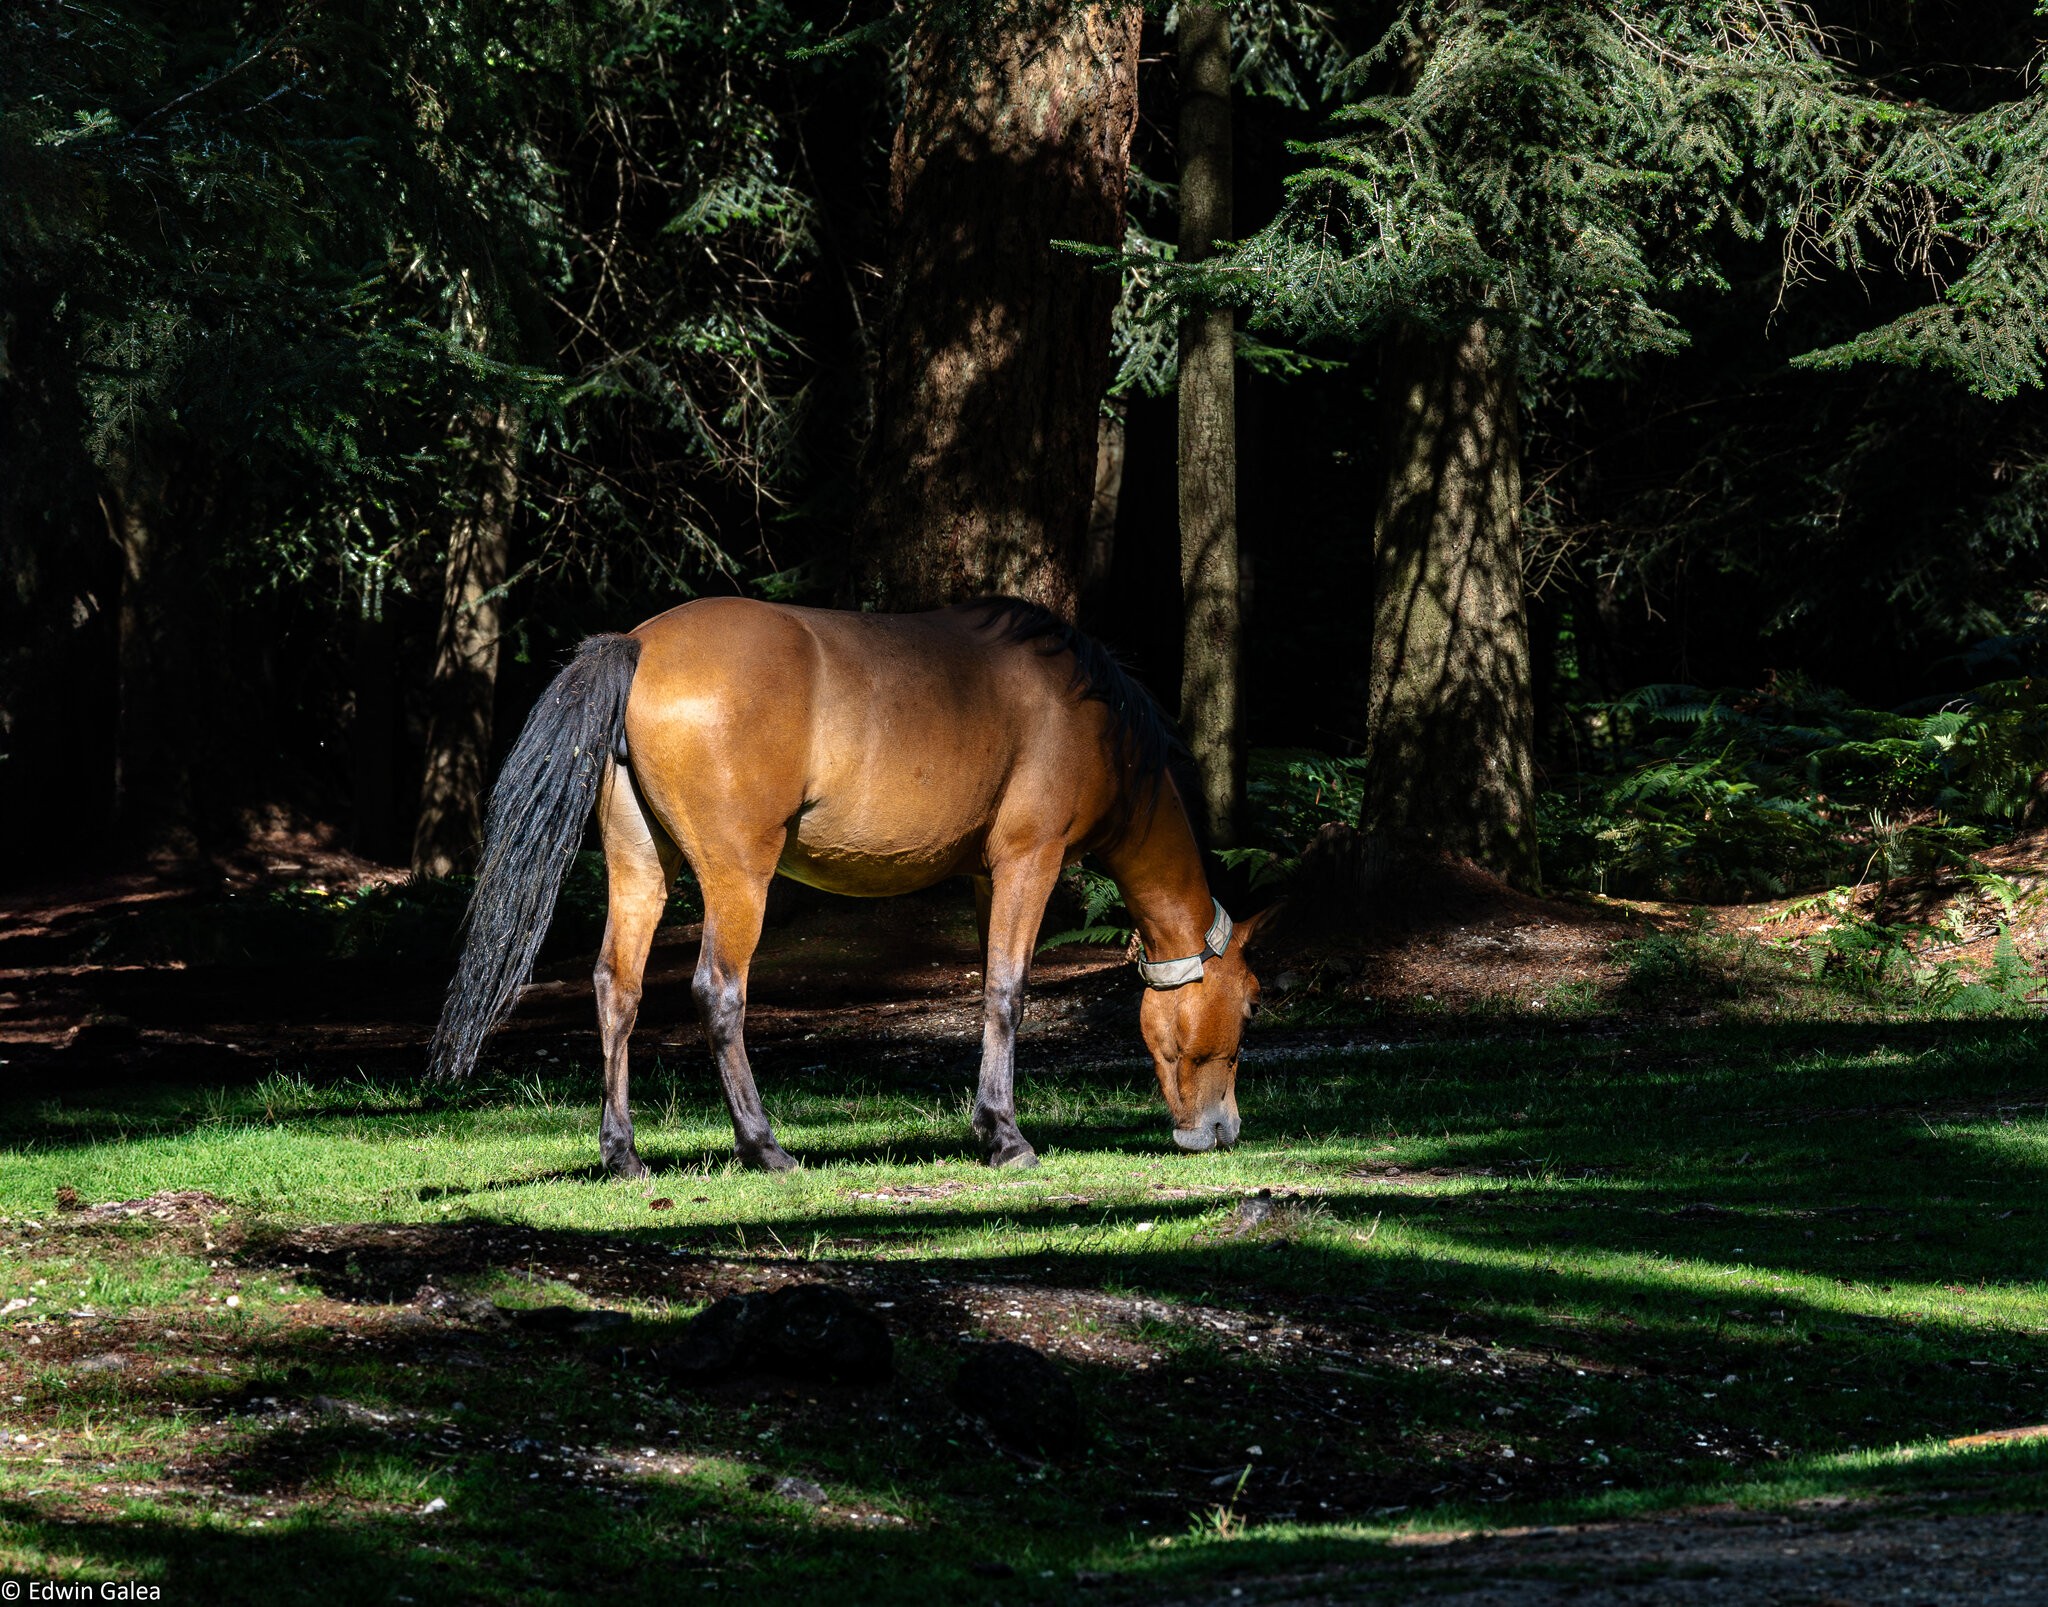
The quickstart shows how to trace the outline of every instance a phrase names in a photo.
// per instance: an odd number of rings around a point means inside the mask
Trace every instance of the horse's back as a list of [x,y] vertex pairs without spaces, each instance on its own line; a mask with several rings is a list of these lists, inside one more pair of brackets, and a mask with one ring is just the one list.
[[809,609],[742,599],[706,599],[684,605],[638,627],[643,652],[626,723],[635,776],[675,832],[702,839],[715,813],[722,829],[770,834],[792,824],[781,868],[800,879],[847,892],[894,892],[974,868],[1023,839],[1070,832],[1104,807],[1103,708],[1075,696],[1066,658],[1007,640],[972,608],[895,616]]

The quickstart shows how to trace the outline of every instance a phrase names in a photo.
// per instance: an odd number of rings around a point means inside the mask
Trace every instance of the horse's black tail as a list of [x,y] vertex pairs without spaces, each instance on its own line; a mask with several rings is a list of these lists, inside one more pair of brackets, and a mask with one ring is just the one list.
[[482,863],[465,919],[466,942],[429,1053],[429,1076],[436,1080],[458,1080],[471,1072],[485,1038],[509,1014],[533,967],[564,878],[596,798],[607,754],[624,759],[624,717],[641,645],[631,636],[608,634],[588,638],[535,706],[496,781],[489,800]]

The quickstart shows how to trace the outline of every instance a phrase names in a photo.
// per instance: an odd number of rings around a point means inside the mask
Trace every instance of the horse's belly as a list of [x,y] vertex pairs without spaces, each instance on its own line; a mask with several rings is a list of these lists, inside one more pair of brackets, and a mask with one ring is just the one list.
[[950,822],[902,818],[890,812],[863,811],[859,818],[846,818],[828,807],[806,809],[787,841],[778,866],[779,873],[823,890],[855,896],[884,896],[918,890],[955,875],[978,869],[980,829]]

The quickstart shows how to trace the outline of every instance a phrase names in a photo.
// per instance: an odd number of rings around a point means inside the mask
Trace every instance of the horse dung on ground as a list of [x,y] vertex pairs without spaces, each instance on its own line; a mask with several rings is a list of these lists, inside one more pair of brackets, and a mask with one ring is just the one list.
[[1190,822],[1167,768],[1171,737],[1159,708],[1100,645],[1043,609],[1009,598],[910,615],[837,612],[723,597],[685,603],[625,634],[589,638],[535,706],[493,789],[464,950],[430,1052],[432,1076],[462,1078],[526,981],[590,809],[597,808],[609,881],[609,917],[594,977],[606,1069],[599,1150],[615,1174],[647,1176],[633,1143],[626,1058],[647,956],[673,880],[686,860],[700,884],[706,914],[693,986],[744,1161],[777,1171],[795,1164],[774,1138],[743,1045],[747,979],[772,878],[778,873],[831,892],[876,897],[915,891],[956,875],[971,877],[986,954],[983,1050],[972,1127],[990,1165],[1031,1166],[1037,1155],[1016,1124],[1013,1059],[1026,975],[1047,900],[1063,867],[1093,853],[1119,886],[1143,946],[1140,1024],[1182,1150],[1230,1148],[1241,1131],[1234,1089],[1242,1029],[1260,990],[1244,956],[1261,916],[1234,923],[1211,894]]

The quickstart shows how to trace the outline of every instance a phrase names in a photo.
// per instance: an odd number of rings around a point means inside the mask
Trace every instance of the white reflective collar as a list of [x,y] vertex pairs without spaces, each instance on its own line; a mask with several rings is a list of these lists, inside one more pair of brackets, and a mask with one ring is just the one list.
[[1212,897],[1214,920],[1205,938],[1203,949],[1197,954],[1177,959],[1154,961],[1143,958],[1142,939],[1139,945],[1141,957],[1135,963],[1145,986],[1156,989],[1169,989],[1202,979],[1206,959],[1221,956],[1227,949],[1233,930],[1232,922],[1218,901]]

